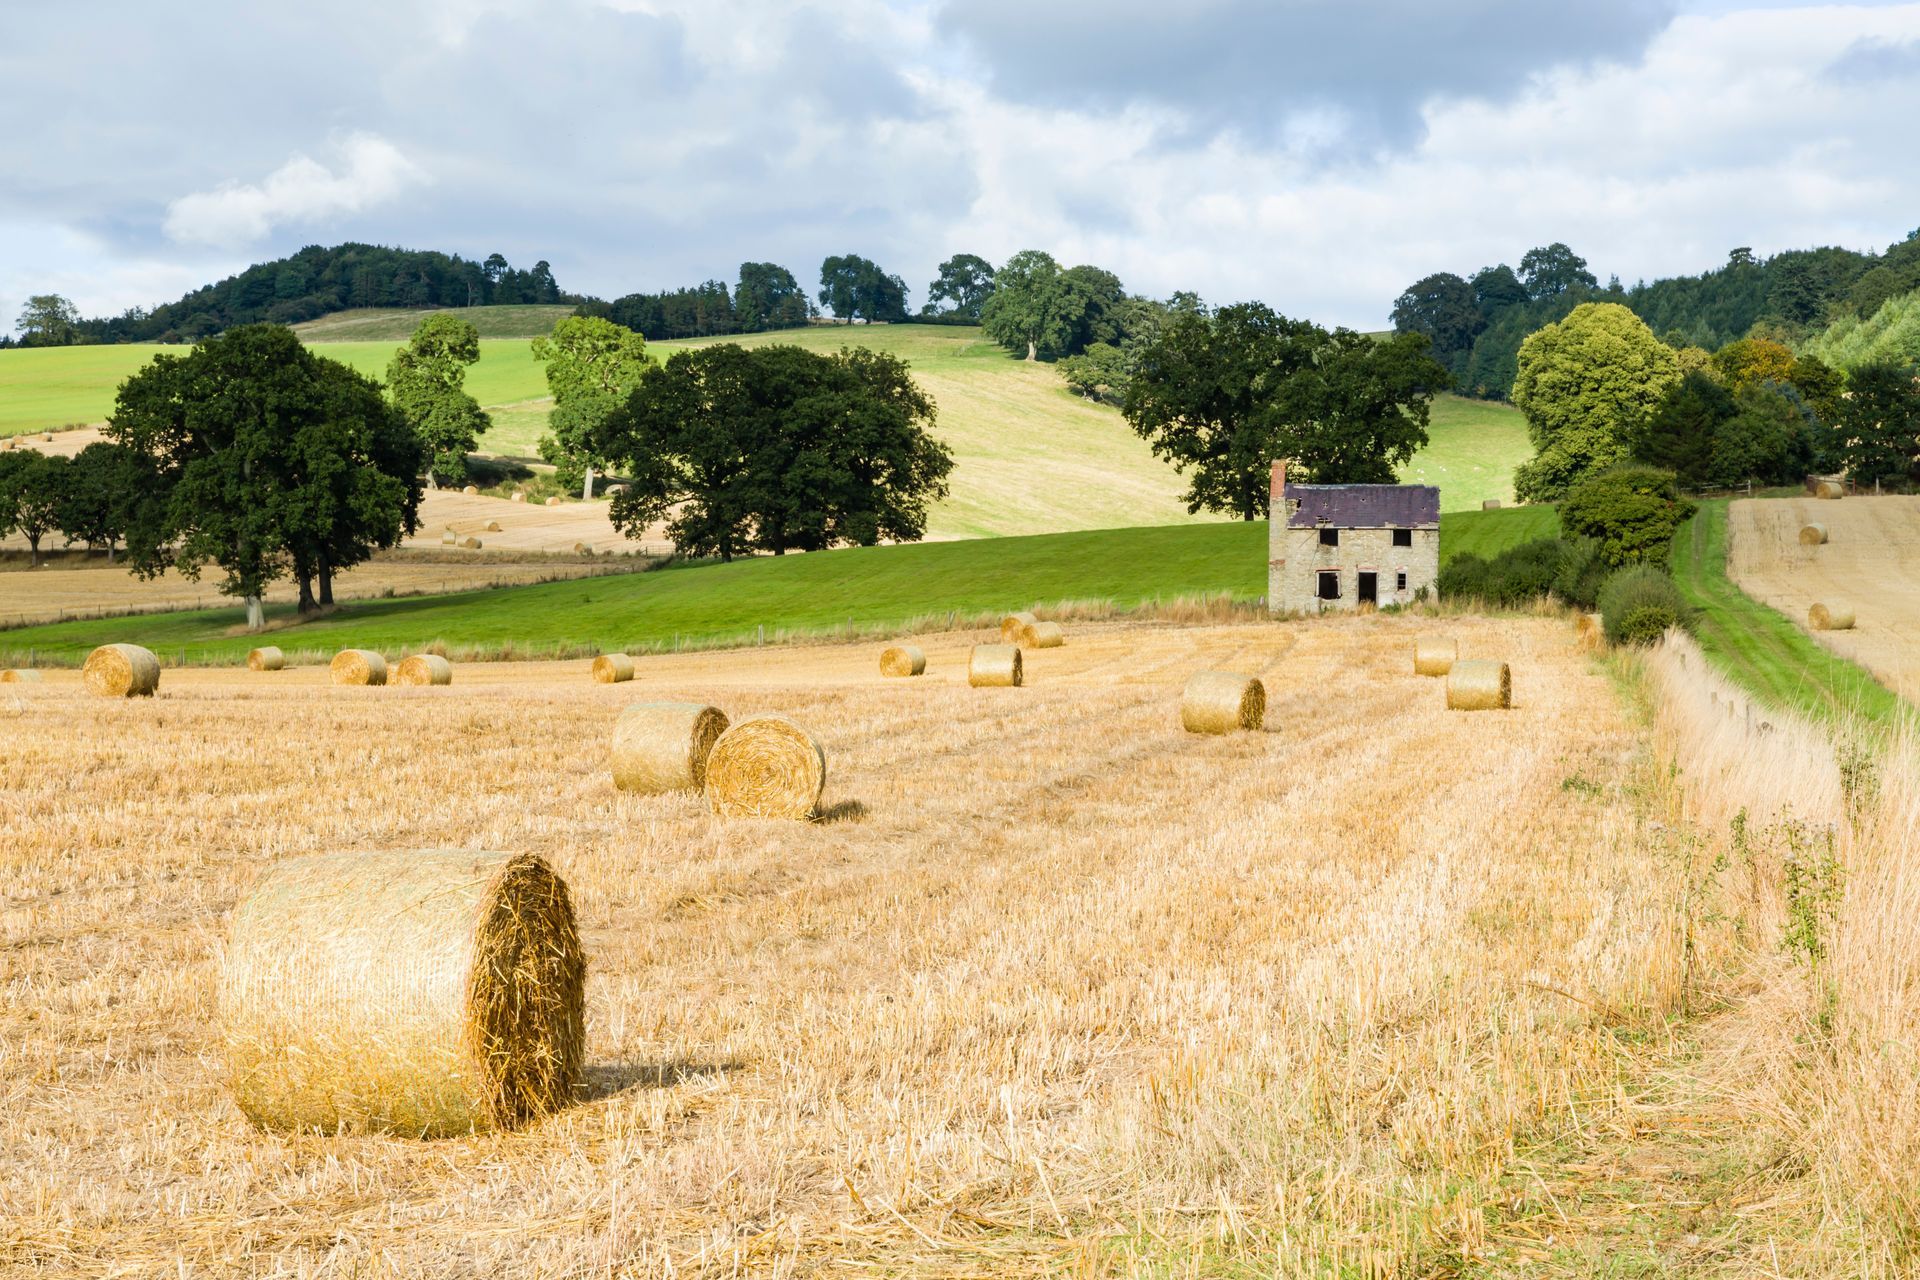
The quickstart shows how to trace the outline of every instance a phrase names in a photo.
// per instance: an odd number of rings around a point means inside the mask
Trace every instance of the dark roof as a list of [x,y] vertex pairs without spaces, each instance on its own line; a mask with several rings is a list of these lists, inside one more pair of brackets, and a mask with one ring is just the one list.
[[1439,490],[1436,486],[1414,485],[1297,485],[1289,483],[1285,487],[1285,497],[1298,503],[1288,522],[1291,528],[1312,528],[1323,524],[1349,528],[1415,527],[1439,524]]

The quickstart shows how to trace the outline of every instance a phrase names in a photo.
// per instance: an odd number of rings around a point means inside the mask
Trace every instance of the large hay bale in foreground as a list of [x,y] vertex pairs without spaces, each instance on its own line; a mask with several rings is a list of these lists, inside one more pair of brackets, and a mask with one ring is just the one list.
[[633,659],[628,655],[622,654],[603,654],[595,657],[590,667],[593,680],[600,683],[613,683],[630,681],[634,678],[635,666]]
[[1445,676],[1458,659],[1458,642],[1452,638],[1435,636],[1420,636],[1415,639],[1413,662],[1413,668],[1416,674],[1430,676]]
[[1454,662],[1448,675],[1446,704],[1449,709],[1460,710],[1508,709],[1511,705],[1511,681],[1509,665],[1503,662],[1483,660]]
[[1023,660],[1019,646],[1008,644],[974,645],[969,657],[968,680],[970,685],[976,687],[1014,687],[1023,684]]
[[279,671],[285,668],[285,656],[281,649],[275,646],[262,646],[250,650],[247,657],[247,668],[253,671]]
[[160,666],[156,655],[142,647],[129,644],[110,644],[94,649],[83,665],[83,682],[88,691],[98,695],[119,697],[150,696],[156,691],[160,678]]
[[346,649],[335,655],[330,664],[331,681],[337,685],[368,686],[386,685],[388,676],[387,665],[383,656],[375,651],[360,649]]
[[1826,544],[1828,540],[1828,531],[1824,525],[1817,523],[1809,523],[1801,527],[1798,536],[1799,544],[1807,546],[1814,546]]
[[700,790],[706,781],[712,748],[729,726],[728,717],[718,709],[704,704],[673,702],[648,702],[628,706],[616,721],[611,746],[612,777],[616,788],[644,794],[655,794],[677,790]]
[[266,872],[234,913],[218,977],[219,1020],[234,1094],[243,1112],[261,1127],[280,1130],[375,1131],[422,1137],[514,1128],[567,1105],[583,1053],[585,962],[566,886],[538,856],[485,851],[436,849],[308,856],[281,862]]
[[823,750],[809,733],[787,717],[771,715],[751,718],[730,726],[716,741],[707,762],[705,788],[710,808],[717,816],[732,817],[806,819],[817,811],[824,788],[827,765]]
[[1224,734],[1240,730],[1258,730],[1263,727],[1266,697],[1263,683],[1259,679],[1234,672],[1211,670],[1197,673],[1186,684],[1181,703],[1182,728],[1191,733]]
[[1002,640],[1009,644],[1019,644],[1027,629],[1035,624],[1037,620],[1031,612],[1022,611],[1006,615],[999,626]]
[[42,682],[44,675],[37,669],[27,669],[12,669],[0,670],[0,683],[9,683]]
[[1815,495],[1818,499],[1827,500],[1837,500],[1845,497],[1845,490],[1843,485],[1834,481],[1823,480],[1817,483]]
[[913,645],[897,645],[886,648],[880,656],[880,669],[883,676],[894,677],[910,677],[922,675],[926,668],[926,659],[923,651]]
[[432,654],[414,654],[403,659],[395,669],[393,683],[405,686],[442,686],[451,684],[452,676],[451,664],[446,658]]
[[1843,606],[1816,603],[1809,609],[1809,627],[1814,630],[1845,630],[1853,628],[1856,620],[1854,610]]
[[1024,648],[1035,648],[1042,649],[1064,646],[1064,633],[1060,624],[1052,621],[1038,621],[1024,629],[1018,643]]

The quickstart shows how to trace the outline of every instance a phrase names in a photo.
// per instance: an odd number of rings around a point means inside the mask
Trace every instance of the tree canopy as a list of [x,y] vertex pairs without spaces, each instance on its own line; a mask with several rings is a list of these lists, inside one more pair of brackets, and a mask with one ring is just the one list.
[[72,303],[60,294],[31,295],[15,322],[15,331],[19,336],[19,346],[69,346],[78,340],[80,319]]
[[[978,320],[985,303],[995,288],[995,270],[988,261],[974,254],[963,253],[954,255],[940,264],[938,277],[928,285],[928,313],[949,315],[962,319]],[[948,310],[942,313],[937,305],[943,302],[951,304]]]
[[1596,539],[1606,564],[1615,567],[1638,563],[1666,565],[1677,528],[1693,512],[1693,506],[1678,497],[1674,473],[1642,465],[1626,464],[1591,473],[1571,487],[1558,508],[1562,529],[1571,536]]
[[256,600],[271,582],[290,574],[299,582],[302,608],[314,605],[313,579],[321,582],[321,603],[330,595],[331,575],[416,529],[426,451],[400,414],[386,402],[377,383],[334,361],[315,355],[282,325],[251,325],[202,342],[184,356],[161,354],[122,385],[106,435],[150,465],[159,512],[129,529],[129,559],[134,572],[150,577],[172,565],[194,578],[210,563],[223,571],[222,593]]
[[1882,360],[1858,366],[1849,374],[1847,393],[1833,430],[1836,439],[1833,451],[1854,481],[1869,484],[1879,480],[1912,478],[1920,452],[1920,388],[1914,367]]
[[1474,286],[1456,274],[1443,272],[1430,275],[1410,286],[1396,301],[1391,315],[1397,332],[1423,334],[1430,340],[1432,356],[1446,366],[1457,382],[1466,378],[1474,340],[1487,325]]
[[428,479],[434,484],[436,475],[445,475],[456,484],[466,476],[466,456],[477,447],[478,437],[490,427],[490,418],[463,386],[466,368],[479,360],[479,337],[473,325],[457,316],[443,313],[423,319],[407,345],[396,352],[388,367],[389,392],[393,402],[429,452]]
[[835,316],[850,323],[857,319],[872,322],[897,322],[907,320],[907,288],[900,276],[887,274],[875,263],[858,255],[830,256],[823,261],[820,276],[819,303]]
[[1523,501],[1553,501],[1564,495],[1571,484],[1626,459],[1631,439],[1679,375],[1677,356],[1628,309],[1616,304],[1586,303],[1575,308],[1564,321],[1541,328],[1525,340],[1518,354],[1512,401],[1525,413],[1536,455],[1516,472],[1515,491]]
[[549,418],[550,434],[539,441],[541,457],[555,466],[563,484],[583,483],[583,496],[591,496],[594,472],[602,465],[594,444],[607,420],[641,381],[642,373],[653,364],[641,335],[598,316],[571,316],[560,321],[549,336],[532,339],[533,357],[546,365],[545,377],[556,404]]
[[45,535],[58,527],[58,510],[68,482],[69,459],[28,450],[0,454],[0,537],[16,531],[28,540],[32,564],[36,567],[40,564],[40,544]]
[[913,383],[906,365],[892,356],[856,349],[829,356],[781,344],[747,349],[730,344],[677,352],[662,366],[652,367],[598,435],[598,448],[631,477],[628,489],[613,500],[614,525],[632,537],[663,519],[676,545],[690,554],[732,557],[754,551],[820,550],[839,545],[916,540],[923,536],[930,505],[946,495],[952,457],[929,433],[935,406]]
[[1138,353],[1122,410],[1133,429],[1189,476],[1188,509],[1230,513],[1250,521],[1266,514],[1270,464],[1279,457],[1294,459],[1303,477],[1319,483],[1392,482],[1396,469],[1425,441],[1430,396],[1447,383],[1447,371],[1429,356],[1426,336],[1408,333],[1382,344],[1348,330],[1325,331],[1309,322],[1289,319],[1258,303],[1242,303],[1212,312],[1177,312]]

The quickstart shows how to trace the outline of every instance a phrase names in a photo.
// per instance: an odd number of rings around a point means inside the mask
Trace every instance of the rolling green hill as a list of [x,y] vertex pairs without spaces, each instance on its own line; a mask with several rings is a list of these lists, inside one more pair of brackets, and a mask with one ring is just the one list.
[[[821,351],[859,344],[906,359],[938,406],[936,432],[957,456],[951,496],[935,512],[929,536],[956,538],[1204,522],[1184,509],[1184,481],[1129,430],[1116,410],[1071,394],[1052,366],[1015,360],[972,328],[917,325],[815,326],[807,329],[649,345],[662,358],[678,348],[724,341],[797,344]],[[104,420],[121,380],[169,346],[119,345],[0,351],[0,435]],[[1509,498],[1512,469],[1530,453],[1522,417],[1509,407],[1443,395],[1433,406],[1430,446],[1412,461],[1402,479],[1441,485],[1443,510],[1476,510],[1484,498]],[[468,388],[492,414],[495,426],[482,443],[488,452],[531,458],[550,411],[543,374],[524,337],[482,337],[480,361],[468,372]],[[302,328],[315,348],[378,378],[399,341],[392,335],[340,342],[321,338],[374,331],[399,332],[421,313],[383,311],[332,316]],[[471,308],[460,314],[482,323],[486,332],[551,323],[552,307]]]
[[425,318],[437,314],[452,314],[474,325],[481,338],[527,339],[548,334],[559,320],[573,313],[574,306],[521,304],[456,308],[394,309],[372,308],[341,311],[293,326],[295,332],[307,343],[363,341],[405,342]]
[[[1266,522],[1215,522],[869,548],[680,566],[640,573],[450,595],[353,602],[328,617],[275,631],[274,644],[317,652],[352,646],[399,652],[442,641],[457,653],[525,655],[744,644],[764,633],[769,638],[899,627],[915,619],[982,616],[1035,603],[1103,601],[1120,608],[1187,597],[1227,597],[1247,603],[1265,595]],[[192,663],[238,661],[258,639],[238,632],[241,610],[236,607],[72,622],[13,630],[0,635],[0,662],[78,661],[96,645],[121,641],[146,645],[174,662],[183,651]],[[1516,509],[1443,518],[1443,556],[1453,554],[1456,528],[1469,527],[1472,544],[1483,552],[1552,531],[1552,510]],[[291,607],[269,608],[271,620],[292,622]]]

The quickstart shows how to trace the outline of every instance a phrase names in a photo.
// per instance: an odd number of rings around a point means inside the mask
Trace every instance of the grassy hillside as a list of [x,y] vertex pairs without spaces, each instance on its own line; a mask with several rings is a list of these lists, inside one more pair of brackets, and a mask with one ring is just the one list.
[[[1243,602],[1265,596],[1266,523],[1215,522],[1185,526],[1134,528],[836,551],[664,569],[655,572],[434,597],[358,602],[325,619],[289,627],[274,640],[291,650],[362,646],[397,652],[439,640],[457,648],[541,653],[590,647],[613,650],[745,642],[763,626],[769,636],[900,625],[912,619],[957,612],[962,617],[1057,600],[1107,601],[1121,607],[1188,596],[1230,596]],[[239,660],[256,640],[237,632],[238,607],[66,623],[14,630],[0,635],[0,665],[26,657],[77,660],[97,644],[121,641],[146,645],[174,660],[184,648],[193,662]],[[1491,550],[1552,529],[1552,511],[1515,510],[1447,516],[1443,522],[1443,557],[1460,527],[1474,547]],[[273,607],[269,618],[291,622],[290,608]]]
[[527,339],[548,334],[559,320],[573,313],[573,306],[564,305],[502,305],[462,308],[394,309],[371,308],[340,311],[292,327],[308,343],[355,341],[405,342],[425,318],[437,314],[450,314],[473,323],[481,338]]
[[[969,328],[918,325],[830,326],[760,335],[650,344],[662,359],[677,349],[727,340],[749,345],[779,342],[827,351],[854,344],[890,352],[909,362],[938,407],[937,433],[957,456],[951,497],[936,510],[929,535],[950,538],[1205,522],[1184,510],[1184,480],[1130,431],[1115,409],[1073,396],[1051,366],[1016,360]],[[105,419],[121,381],[167,347],[127,345],[0,351],[0,434]],[[1512,468],[1529,454],[1522,417],[1511,408],[1447,396],[1433,405],[1430,446],[1407,467],[1405,480],[1440,484],[1445,511],[1475,510],[1484,497],[1509,498]],[[550,409],[543,374],[525,338],[483,337],[480,362],[468,372],[468,388],[493,415],[495,426],[482,443],[488,452],[531,458]],[[318,350],[375,377],[383,376],[397,342],[393,337],[318,342],[319,337],[405,327],[418,312],[345,313],[303,328]],[[461,315],[486,321],[489,330],[537,322],[556,308],[474,308]]]

